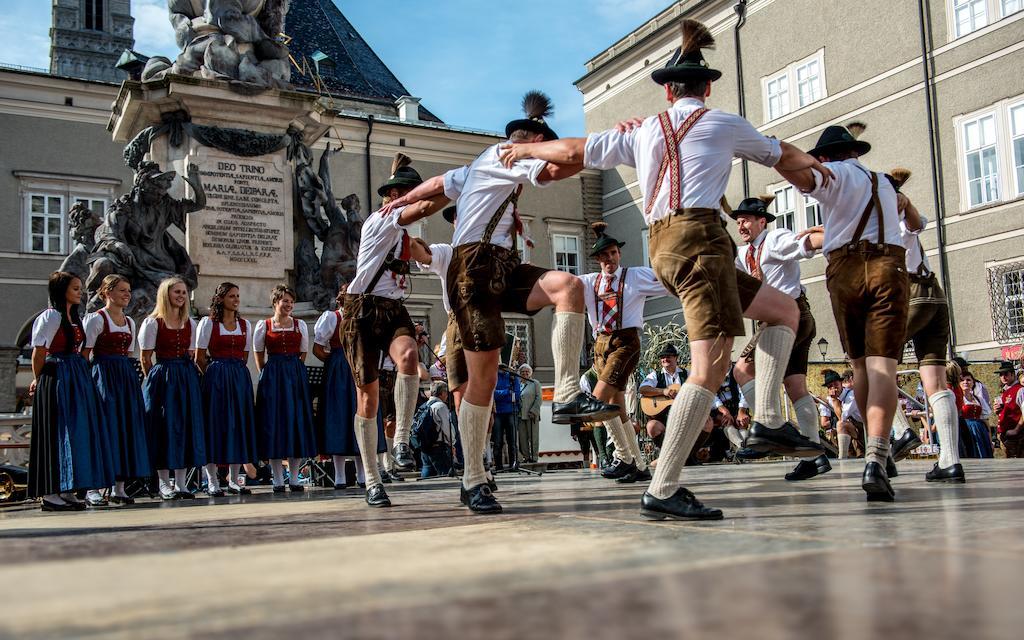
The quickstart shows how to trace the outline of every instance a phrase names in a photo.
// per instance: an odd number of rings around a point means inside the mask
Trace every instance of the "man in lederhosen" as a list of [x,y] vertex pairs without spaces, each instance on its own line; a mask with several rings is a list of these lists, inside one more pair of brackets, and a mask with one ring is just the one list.
[[[384,214],[375,211],[363,224],[357,260],[356,275],[349,284],[342,305],[342,325],[340,331],[345,352],[350,364],[357,389],[357,412],[355,418],[355,432],[366,475],[366,502],[372,506],[391,506],[390,501],[384,489],[377,462],[377,416],[379,397],[379,365],[383,354],[389,354],[397,368],[395,391],[396,418],[395,451],[396,463],[405,469],[412,461],[408,446],[419,381],[419,365],[413,324],[403,302],[409,265],[411,240],[405,227],[443,207],[442,199],[424,201]],[[387,199],[395,199],[421,182],[419,175],[409,164],[408,158],[398,153],[391,175],[377,192]]]
[[856,136],[864,127],[859,123],[852,123],[851,128],[835,125],[827,127],[810,153],[822,160],[835,177],[826,183],[816,168],[782,174],[821,204],[824,226],[823,251],[827,259],[826,282],[843,347],[854,369],[855,396],[865,420],[868,433],[862,486],[869,501],[894,501],[895,495],[886,473],[890,449],[890,430],[897,407],[897,363],[902,353],[906,335],[908,306],[908,284],[905,249],[900,233],[899,206],[895,189],[884,174],[869,171],[858,160],[872,148]]
[[[954,392],[947,387],[946,362],[950,331],[948,306],[944,292],[930,266],[920,241],[920,233],[926,228],[928,221],[900,190],[911,174],[909,170],[898,168],[891,171],[887,176],[897,192],[898,206],[902,216],[899,229],[903,245],[906,250],[906,263],[909,281],[908,312],[906,339],[913,342],[922,384],[928,397],[940,443],[939,459],[926,475],[926,481],[933,482],[964,483],[965,478],[959,457],[959,419]],[[892,458],[897,461],[905,457],[922,442],[910,426],[904,411],[897,407],[893,427]]]
[[[793,298],[800,310],[800,317],[793,348],[785,368],[783,384],[795,410],[800,433],[814,443],[820,443],[818,411],[813,397],[808,390],[806,380],[810,347],[815,334],[815,323],[800,280],[800,259],[813,257],[815,251],[811,236],[798,237],[794,232],[783,227],[769,230],[768,226],[777,217],[767,209],[775,196],[744,199],[729,215],[736,221],[739,235],[747,243],[739,249],[735,264],[738,269]],[[757,341],[765,324],[759,322],[754,336],[742,352],[733,370],[734,375],[747,402],[752,404],[756,399],[755,382],[756,372],[754,358]],[[806,480],[832,470],[826,454],[822,453],[812,460],[801,460],[793,471],[784,476],[790,481]],[[744,449],[737,454],[743,457]]]
[[506,165],[532,157],[571,167],[581,162],[588,168],[609,169],[620,164],[636,167],[643,200],[644,219],[650,226],[649,248],[652,266],[662,283],[681,300],[691,344],[692,369],[669,413],[664,445],[651,485],[641,500],[641,515],[657,519],[721,519],[721,510],[707,508],[679,483],[681,469],[708,418],[717,391],[728,370],[733,337],[745,334],[742,311],[769,324],[758,341],[758,389],[754,422],[748,442],[788,453],[809,442],[783,417],[777,391],[799,321],[794,300],[748,276],[741,278],[733,263],[735,249],[719,210],[735,157],[783,169],[807,168],[821,164],[789,144],[764,136],[743,118],[704,106],[713,82],[722,76],[705,61],[701,50],[715,44],[710,31],[697,20],[681,20],[682,43],[664,68],[656,70],[651,77],[665,88],[665,97],[673,106],[633,128],[624,126],[577,139],[534,145],[515,145],[502,150]]
[[[471,165],[453,170],[429,180],[392,205],[399,206],[421,199],[443,195],[457,200],[458,215],[452,243],[454,252],[447,276],[448,292],[467,366],[468,380],[458,416],[466,463],[460,500],[475,513],[498,513],[502,510],[488,485],[482,460],[501,350],[506,340],[502,311],[533,315],[545,307],[555,307],[551,344],[555,369],[555,388],[552,421],[565,424],[576,420],[601,421],[619,414],[619,406],[606,404],[578,389],[579,361],[584,342],[585,323],[582,282],[572,274],[521,263],[515,244],[523,229],[516,204],[524,185],[545,186],[547,182],[579,173],[583,166],[566,167],[535,160],[504,167],[495,144],[483,152]],[[558,139],[545,120],[552,112],[550,100],[541,92],[528,92],[522,104],[527,117],[514,120],[505,125],[510,145]]]
[[[600,400],[625,407],[625,389],[639,362],[641,350],[640,337],[645,302],[648,298],[669,295],[650,267],[621,267],[621,247],[625,244],[605,233],[607,223],[599,222],[592,224],[598,237],[589,254],[600,264],[600,271],[581,276],[584,286],[585,305],[595,340],[594,351],[594,369],[599,376],[592,393]],[[620,414],[604,421],[615,446],[612,463],[602,471],[602,476],[623,483],[650,480],[650,473],[640,451],[636,436],[626,413],[623,409]]]

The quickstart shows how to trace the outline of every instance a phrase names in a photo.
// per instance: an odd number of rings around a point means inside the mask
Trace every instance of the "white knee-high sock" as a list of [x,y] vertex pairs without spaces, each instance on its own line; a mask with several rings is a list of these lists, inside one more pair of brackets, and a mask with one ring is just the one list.
[[896,413],[895,411],[892,430],[893,436],[898,439],[902,437],[907,430],[912,428],[906,415],[899,404],[897,404]]
[[758,418],[755,412],[757,394],[756,391],[756,379],[752,379],[739,387],[741,392],[741,393],[746,401],[748,414],[750,414],[754,419]]
[[630,422],[629,426],[624,423],[621,427],[625,436],[628,449],[633,459],[633,464],[640,470],[646,470],[649,466],[644,459],[635,433]]
[[159,469],[157,472],[160,488],[170,485],[170,470],[166,469]]
[[205,465],[204,469],[208,484],[209,491],[216,491],[220,489],[218,474],[218,466],[214,463],[210,463]]
[[125,482],[123,481],[115,481],[115,484],[112,488],[112,495],[120,497],[128,497],[124,490]]
[[300,483],[299,475],[304,459],[300,458],[289,457],[288,459],[290,480],[289,478],[289,484],[294,485],[299,485]]
[[487,482],[487,477],[484,467],[483,460],[484,452],[487,448],[487,428],[490,415],[490,408],[475,405],[463,399],[459,412],[459,429],[462,441],[465,465],[463,479],[463,487],[468,489]]
[[868,436],[865,451],[865,463],[871,462],[875,462],[885,468],[889,455],[890,444],[888,438],[883,438],[875,436]]
[[284,473],[283,460],[279,459],[272,459],[270,462],[272,469],[272,481],[274,487],[281,487],[284,483]]
[[332,460],[334,467],[334,484],[342,484],[342,485],[346,483],[346,461],[345,456],[333,455]]
[[381,478],[377,463],[377,446],[378,442],[377,423],[376,418],[365,418],[356,414],[355,421],[355,432],[366,479],[365,482],[368,488],[381,483]]
[[395,470],[395,460],[391,453],[395,444],[396,438],[388,438],[385,434],[386,445],[387,451],[381,454],[380,455],[381,463],[386,471],[391,472]]
[[633,454],[629,447],[627,430],[620,417],[616,416],[604,422],[608,433],[614,443],[615,449],[614,456],[624,462],[629,463],[634,461]]
[[394,442],[401,444],[409,444],[414,413],[419,386],[419,375],[398,373],[395,386],[394,395],[396,410],[396,428]]
[[789,327],[782,325],[766,326],[758,339],[755,353],[756,385],[756,396],[755,415],[758,422],[771,429],[780,428],[786,421],[781,410],[781,401],[779,391],[795,339],[795,334]]
[[819,416],[816,404],[812,396],[808,394],[793,403],[800,433],[815,443],[820,443],[819,428]]
[[365,467],[360,456],[354,459],[356,471],[356,479],[357,483],[366,483],[366,478]]
[[227,477],[229,486],[238,487],[238,483],[237,483],[243,464],[234,463],[228,465],[228,477]]
[[852,442],[852,436],[841,432],[837,437],[838,441],[839,459],[844,459],[849,457],[849,449]]
[[938,463],[940,468],[947,468],[960,462],[959,455],[959,427],[954,392],[948,389],[937,392],[929,397],[934,419],[940,442],[940,450]]
[[579,393],[579,361],[584,341],[585,315],[581,313],[560,311],[554,313],[551,348],[553,354],[555,373],[555,387],[553,400],[560,403],[569,402]]
[[663,444],[657,467],[648,491],[657,498],[664,499],[671,497],[678,489],[680,485],[679,478],[686,459],[689,455],[698,436],[705,424],[715,397],[713,393],[697,385],[686,383],[681,388],[669,412]]
[[174,469],[174,488],[178,491],[187,491],[187,469]]

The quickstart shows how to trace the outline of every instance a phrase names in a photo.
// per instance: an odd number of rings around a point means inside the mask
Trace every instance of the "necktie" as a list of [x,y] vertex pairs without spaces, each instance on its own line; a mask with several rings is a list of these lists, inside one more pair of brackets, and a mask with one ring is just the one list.
[[756,249],[753,245],[749,245],[746,255],[746,263],[750,275],[759,280],[763,280],[763,275],[757,259],[754,254]]
[[614,274],[604,274],[605,287],[602,296],[602,329],[604,333],[610,334],[615,330],[619,315],[617,295],[613,288],[615,278]]

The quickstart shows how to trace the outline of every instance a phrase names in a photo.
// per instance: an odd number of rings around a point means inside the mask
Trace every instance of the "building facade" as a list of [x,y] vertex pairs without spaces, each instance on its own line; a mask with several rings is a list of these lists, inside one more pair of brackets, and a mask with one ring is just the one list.
[[[827,125],[861,121],[869,126],[863,136],[873,147],[864,164],[879,172],[906,166],[914,174],[903,190],[931,222],[922,237],[932,267],[939,274],[950,300],[955,351],[973,360],[989,360],[1016,353],[1024,338],[1024,77],[1018,72],[1024,60],[1024,3],[1019,0],[948,0],[833,2],[806,0],[685,0],[676,2],[586,63],[586,74],[575,83],[583,94],[587,130],[602,130],[627,117],[653,114],[667,107],[662,89],[650,80],[650,71],[663,65],[679,43],[678,20],[687,16],[703,21],[715,35],[718,47],[705,56],[724,75],[713,85],[708,105],[743,115],[762,132],[809,150]],[[820,222],[815,202],[783,182],[772,169],[736,162],[726,198],[735,203],[747,195],[774,194],[777,224],[799,231]],[[623,250],[630,263],[646,261],[646,242],[635,171],[620,168],[603,173],[602,212],[613,235],[637,239]],[[824,282],[825,259],[819,255],[802,263],[803,280],[821,335],[830,344],[824,360],[843,357]],[[682,319],[676,302],[664,299],[649,304],[646,317],[653,322]]]

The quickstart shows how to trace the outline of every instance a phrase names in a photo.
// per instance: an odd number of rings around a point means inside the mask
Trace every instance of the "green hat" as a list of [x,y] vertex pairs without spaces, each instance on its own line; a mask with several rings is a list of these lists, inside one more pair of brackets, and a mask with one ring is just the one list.
[[391,169],[391,174],[387,181],[380,186],[377,191],[380,196],[385,197],[388,190],[392,187],[407,187],[411,188],[417,186],[423,182],[417,171],[410,166],[412,161],[409,157],[401,153],[396,153]]
[[623,247],[626,242],[621,242],[610,236],[605,233],[608,224],[604,222],[594,222],[591,226],[596,234],[597,238],[594,244],[591,248],[590,256],[593,257],[599,253],[612,246]]
[[522,108],[527,117],[510,121],[506,126],[505,133],[507,137],[511,137],[512,133],[518,130],[524,130],[544,135],[545,140],[556,140],[559,136],[545,123],[545,118],[551,116],[553,112],[553,106],[549,97],[541,91],[531,90],[523,97]]
[[775,195],[762,195],[755,198],[747,198],[742,201],[738,207],[729,212],[729,216],[736,220],[739,215],[751,215],[763,217],[770,223],[777,218],[773,213],[769,212],[767,208],[775,199]]
[[715,40],[708,28],[699,21],[691,19],[683,19],[680,25],[682,44],[676,49],[664,68],[658,69],[653,72],[651,77],[656,82],[663,85],[670,82],[716,81],[722,76],[721,72],[711,68],[703,56],[702,49],[709,48],[714,48]]
[[813,157],[823,156],[830,157],[836,153],[848,150],[856,151],[861,156],[867,154],[871,148],[870,144],[858,139],[866,128],[865,124],[858,122],[851,122],[845,126],[831,125],[824,130],[815,147],[807,153]]

